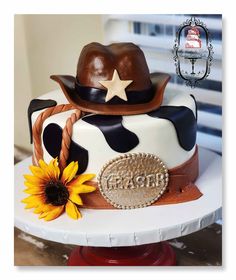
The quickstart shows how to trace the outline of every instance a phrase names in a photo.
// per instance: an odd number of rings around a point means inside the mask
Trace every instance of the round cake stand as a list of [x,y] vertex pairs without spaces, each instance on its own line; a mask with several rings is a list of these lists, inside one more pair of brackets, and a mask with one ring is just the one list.
[[76,221],[71,219],[65,214],[50,222],[39,220],[32,210],[24,210],[24,204],[20,202],[26,195],[23,193],[24,185],[24,181],[23,174],[30,174],[28,167],[31,164],[31,157],[15,165],[15,226],[25,232],[44,239],[61,243],[78,245],[69,258],[68,265],[80,265],[113,266],[117,265],[121,266],[172,265],[176,264],[175,254],[172,249],[166,241],[175,238],[189,234],[199,230],[213,223],[221,218],[222,192],[221,161],[221,157],[213,152],[200,148],[199,150],[200,166],[200,174],[196,183],[203,195],[203,196],[196,200],[188,202],[176,204],[156,206],[150,206],[145,208],[129,210],[102,210],[82,209],[82,219]]

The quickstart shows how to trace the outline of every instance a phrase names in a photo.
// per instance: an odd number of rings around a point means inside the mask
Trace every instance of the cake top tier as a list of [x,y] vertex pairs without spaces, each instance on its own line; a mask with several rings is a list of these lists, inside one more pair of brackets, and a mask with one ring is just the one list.
[[79,109],[85,112],[89,112],[107,115],[129,115],[146,113],[159,108],[162,102],[166,84],[170,78],[168,74],[160,73],[150,74],[144,54],[138,46],[132,43],[116,43],[106,46],[99,43],[90,43],[83,48],[78,61],[76,77],[65,75],[54,75],[50,77],[59,83],[65,95],[69,102]]

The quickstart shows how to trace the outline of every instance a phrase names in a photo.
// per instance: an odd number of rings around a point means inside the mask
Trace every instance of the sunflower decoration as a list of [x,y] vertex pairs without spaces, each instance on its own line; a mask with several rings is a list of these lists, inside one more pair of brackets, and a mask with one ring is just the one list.
[[23,191],[30,195],[21,201],[26,204],[25,209],[34,208],[34,213],[39,214],[39,218],[43,218],[46,222],[55,219],[65,212],[70,217],[77,220],[82,217],[78,207],[83,204],[82,200],[79,194],[92,192],[96,190],[96,188],[85,183],[94,178],[95,174],[83,174],[76,177],[76,174],[78,170],[78,162],[73,161],[61,172],[59,168],[57,158],[53,159],[48,165],[43,160],[39,160],[39,166],[30,166],[29,168],[33,175],[24,175],[25,181],[24,183],[27,188]]

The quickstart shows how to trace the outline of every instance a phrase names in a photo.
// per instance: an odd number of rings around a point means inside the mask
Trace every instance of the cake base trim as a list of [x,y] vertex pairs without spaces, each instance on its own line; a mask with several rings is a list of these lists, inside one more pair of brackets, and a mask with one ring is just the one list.
[[[167,188],[164,194],[155,202],[151,205],[156,205],[173,204],[191,201],[199,198],[203,195],[198,188],[194,183],[197,178],[199,174],[198,161],[198,150],[197,145],[193,156],[186,162],[179,166],[169,170],[169,183]],[[83,193],[81,196],[83,200],[83,208],[96,209],[117,209],[106,201],[100,192],[98,186],[97,182],[90,182],[90,185],[96,186],[96,190],[88,196],[83,196]]]

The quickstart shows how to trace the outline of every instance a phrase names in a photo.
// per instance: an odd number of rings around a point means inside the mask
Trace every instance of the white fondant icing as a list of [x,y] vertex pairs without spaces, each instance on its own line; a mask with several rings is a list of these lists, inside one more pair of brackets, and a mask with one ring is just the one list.
[[[139,144],[128,153],[136,153],[141,152],[154,154],[158,156],[166,165],[170,169],[182,164],[189,159],[194,154],[195,146],[189,151],[184,150],[179,144],[175,128],[171,122],[165,119],[153,118],[145,114],[140,115],[126,116],[123,117],[123,126],[137,135],[139,139]],[[73,126],[73,133],[72,140],[88,150],[89,154],[89,160],[87,169],[85,172],[98,174],[105,163],[121,154],[113,150],[108,144],[103,134],[99,128],[80,119]],[[179,93],[178,94],[167,92],[165,95],[162,106],[168,105],[177,106],[185,106],[192,110],[196,117],[195,102],[190,95]],[[50,123],[56,123],[63,129],[67,119],[74,110],[70,110],[50,117],[44,122],[43,129]],[[39,99],[52,99],[56,101],[58,105],[68,103],[61,90],[57,90],[39,97]],[[44,157],[45,162],[49,162],[52,158],[47,152],[43,145]],[[32,113],[32,123],[33,125],[37,117],[43,110]]]

